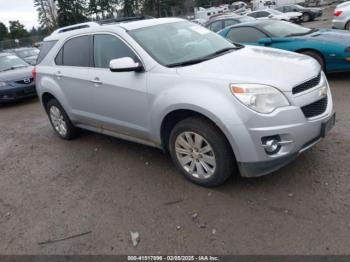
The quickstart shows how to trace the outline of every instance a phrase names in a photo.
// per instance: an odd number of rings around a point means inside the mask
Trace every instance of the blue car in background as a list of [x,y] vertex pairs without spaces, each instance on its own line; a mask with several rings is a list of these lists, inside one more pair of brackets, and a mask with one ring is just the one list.
[[350,71],[350,32],[346,31],[329,29],[310,29],[289,22],[272,20],[258,21],[259,20],[228,27],[218,33],[232,42],[243,44],[264,46],[296,52],[310,56],[316,59],[327,73],[334,72]]

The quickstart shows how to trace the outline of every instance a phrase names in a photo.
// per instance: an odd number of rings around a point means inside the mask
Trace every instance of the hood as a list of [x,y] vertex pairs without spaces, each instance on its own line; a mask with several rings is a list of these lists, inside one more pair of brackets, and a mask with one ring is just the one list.
[[321,29],[313,34],[306,36],[310,39],[318,40],[322,41],[335,43],[339,44],[343,44],[346,47],[350,47],[350,31],[343,30],[327,29]]
[[178,74],[190,77],[211,80],[220,80],[227,81],[227,84],[232,83],[255,83],[269,85],[273,86],[284,92],[289,92],[297,85],[317,75],[321,69],[316,60],[300,54],[275,49],[262,47],[252,47],[246,46],[245,48],[238,50],[202,63],[190,66],[178,68]]
[[32,71],[33,67],[29,66],[28,67],[22,68],[20,68],[3,72],[0,72],[0,81],[4,81],[6,82],[23,79],[25,78],[32,77]]
[[287,12],[283,14],[287,16],[290,18],[294,17],[298,17],[302,16],[302,13],[298,12]]

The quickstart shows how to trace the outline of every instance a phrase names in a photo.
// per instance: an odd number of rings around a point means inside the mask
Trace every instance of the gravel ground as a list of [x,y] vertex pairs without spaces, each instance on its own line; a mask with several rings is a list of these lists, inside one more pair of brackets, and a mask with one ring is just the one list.
[[[327,138],[286,167],[271,175],[256,179],[232,178],[224,185],[215,189],[206,189],[192,184],[179,175],[168,158],[159,150],[88,132],[84,132],[79,139],[69,142],[63,141],[55,136],[41,107],[36,99],[0,107],[0,254],[197,254],[201,253],[220,254],[350,254],[350,176],[350,114],[350,73],[329,75],[338,118],[336,126]],[[134,248],[130,236],[131,231],[140,233],[140,243]]]

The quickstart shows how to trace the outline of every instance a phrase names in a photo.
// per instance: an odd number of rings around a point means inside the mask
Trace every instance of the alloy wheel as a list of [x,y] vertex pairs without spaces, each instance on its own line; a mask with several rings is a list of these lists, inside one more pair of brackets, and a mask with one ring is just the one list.
[[63,136],[63,137],[67,135],[67,125],[64,119],[64,117],[62,113],[59,108],[55,106],[51,106],[50,109],[50,118],[55,129],[58,133],[59,135]]
[[209,179],[214,173],[216,169],[216,160],[213,148],[207,141],[205,138],[198,134],[193,132],[183,132],[177,136],[175,143],[175,150],[177,158],[179,162],[185,171],[192,176],[198,179]]

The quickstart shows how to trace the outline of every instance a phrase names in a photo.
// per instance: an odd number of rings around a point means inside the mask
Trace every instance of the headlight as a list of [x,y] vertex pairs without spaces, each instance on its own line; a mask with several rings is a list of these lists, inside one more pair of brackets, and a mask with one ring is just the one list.
[[6,82],[4,82],[0,81],[0,87],[3,87],[7,85]]
[[269,86],[257,84],[231,84],[230,87],[232,94],[241,102],[248,107],[255,111],[260,113],[267,114],[272,112],[277,108],[289,106],[290,104],[286,97],[278,90],[276,88]]

